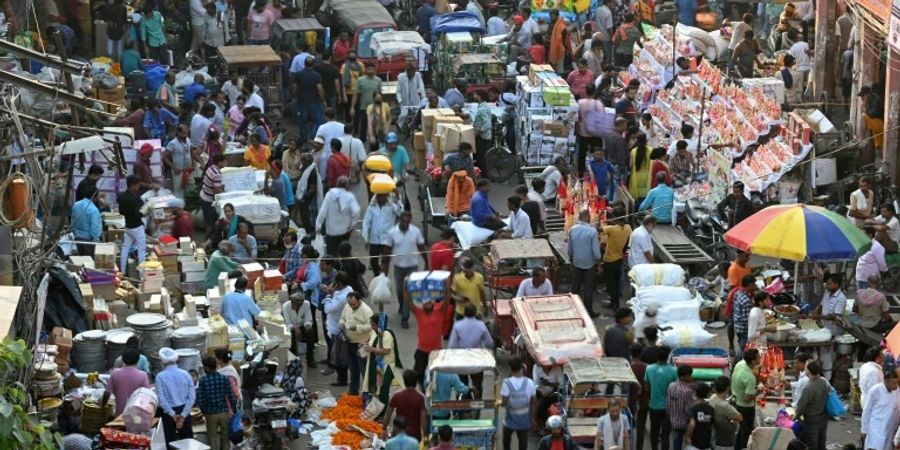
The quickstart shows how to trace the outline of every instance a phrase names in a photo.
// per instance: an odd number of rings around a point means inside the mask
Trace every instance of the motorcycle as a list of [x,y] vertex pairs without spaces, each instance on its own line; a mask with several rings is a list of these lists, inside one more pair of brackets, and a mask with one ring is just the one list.
[[292,403],[283,389],[266,383],[258,391],[252,403],[252,421],[257,441],[258,448],[271,449],[282,449],[288,441],[296,437],[289,426],[288,421],[292,407]]
[[715,212],[704,206],[700,200],[691,198],[687,200],[685,208],[685,216],[687,224],[686,235],[716,261],[720,262],[734,260],[734,250],[724,242],[724,235],[729,227]]

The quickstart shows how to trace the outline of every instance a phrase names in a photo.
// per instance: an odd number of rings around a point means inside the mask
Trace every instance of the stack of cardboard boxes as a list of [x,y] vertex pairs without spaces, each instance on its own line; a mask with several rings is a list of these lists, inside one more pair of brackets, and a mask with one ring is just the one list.
[[69,370],[69,357],[73,344],[73,336],[71,330],[60,327],[54,327],[51,332],[50,341],[51,344],[57,347],[56,357],[55,361],[58,367],[59,373],[64,374]]
[[543,166],[551,164],[558,156],[570,160],[575,150],[576,138],[576,126],[578,119],[578,106],[572,97],[568,84],[547,66],[532,65],[528,76],[517,76],[517,93],[519,101],[516,107],[516,133],[519,146],[528,166]]
[[433,167],[440,167],[445,154],[457,151],[460,142],[467,142],[475,148],[475,133],[473,127],[464,123],[463,119],[457,116],[454,110],[446,108],[422,109],[422,131],[416,132],[413,138],[413,147],[416,154],[415,158],[418,169],[423,170],[427,169],[426,158],[429,153],[433,154]]

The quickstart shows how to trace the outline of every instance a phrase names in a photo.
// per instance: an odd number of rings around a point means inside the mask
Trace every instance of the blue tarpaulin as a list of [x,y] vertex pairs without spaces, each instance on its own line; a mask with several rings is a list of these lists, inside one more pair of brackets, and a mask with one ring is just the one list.
[[485,33],[486,30],[482,27],[476,15],[466,11],[462,11],[432,16],[430,20],[432,35],[432,42],[436,42],[436,38],[440,33],[457,32],[474,32]]

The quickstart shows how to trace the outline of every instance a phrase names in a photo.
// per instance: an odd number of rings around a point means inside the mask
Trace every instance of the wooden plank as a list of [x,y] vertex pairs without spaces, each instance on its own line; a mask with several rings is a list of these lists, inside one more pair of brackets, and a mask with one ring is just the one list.
[[242,46],[225,46],[217,48],[217,52],[225,65],[236,68],[241,67],[266,66],[281,66],[281,59],[270,46],[266,45],[261,46],[253,45],[244,45]]
[[[569,401],[569,408],[574,409],[606,409],[611,399],[617,397],[584,397],[580,398],[574,398]],[[619,397],[620,404],[627,405],[627,397]]]
[[659,225],[652,231],[652,238],[654,246],[658,256],[665,262],[672,263],[712,263],[714,260],[676,228],[669,225]]

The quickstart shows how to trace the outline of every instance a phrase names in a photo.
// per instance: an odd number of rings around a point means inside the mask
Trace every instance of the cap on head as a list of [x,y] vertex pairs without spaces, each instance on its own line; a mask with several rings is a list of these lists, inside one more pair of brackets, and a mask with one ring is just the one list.
[[396,133],[394,132],[389,132],[386,136],[386,142],[389,144],[393,144],[398,143],[398,137]]
[[159,350],[158,354],[160,359],[163,364],[175,363],[178,359],[178,354],[172,348],[164,347]]
[[562,418],[558,415],[551,415],[547,420],[547,428],[552,429],[558,429],[562,428],[563,424]]

